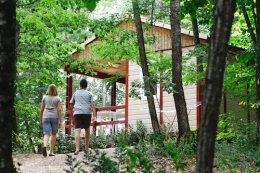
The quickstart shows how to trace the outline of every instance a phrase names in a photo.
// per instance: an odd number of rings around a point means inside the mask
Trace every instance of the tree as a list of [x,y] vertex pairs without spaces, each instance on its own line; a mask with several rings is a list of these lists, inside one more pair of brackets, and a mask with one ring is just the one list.
[[177,143],[179,142],[181,137],[183,137],[187,140],[189,138],[190,134],[190,130],[188,116],[186,102],[184,94],[182,79],[182,58],[181,39],[180,35],[181,33],[180,22],[178,18],[180,8],[180,4],[179,0],[171,0],[170,3],[170,9],[171,11],[170,16],[171,28],[172,50],[172,83],[174,84],[173,89],[174,91],[173,96],[175,103],[176,112],[178,121],[178,127],[179,133]]
[[[69,52],[76,50],[81,50],[82,48],[79,44],[83,42],[84,37],[88,37],[90,33],[84,31],[88,18],[81,7],[77,2],[82,2],[77,0],[65,1],[64,2],[52,0],[48,0],[30,1],[33,3],[26,3],[27,1],[17,1],[17,17],[20,27],[19,42],[17,56],[17,76],[16,84],[17,88],[16,97],[16,110],[17,118],[19,143],[15,143],[14,148],[22,148],[23,150],[36,152],[35,146],[41,144],[42,128],[39,127],[39,109],[42,97],[45,93],[48,85],[52,83],[56,84],[60,92],[64,88],[66,76],[62,70],[66,65],[66,62],[72,62],[73,60]],[[59,92],[63,101],[65,100],[65,94]]]
[[[244,16],[248,31],[250,35],[252,44],[253,44],[253,49],[255,56],[255,79],[256,99],[256,103],[254,107],[256,108],[256,117],[257,119],[256,124],[257,122],[256,129],[257,132],[256,137],[256,145],[260,144],[259,143],[260,137],[260,87],[260,55],[259,51],[260,37],[260,1],[250,1],[246,2],[245,0],[239,0],[239,6]],[[249,7],[250,11],[249,13],[247,8]]]
[[[142,70],[144,78],[145,91],[151,93],[152,89],[151,82],[149,82],[150,75],[148,70],[146,54],[144,43],[144,38],[143,34],[142,25],[140,17],[140,12],[138,2],[138,0],[132,0],[133,9],[134,13],[134,19],[136,27],[137,37],[139,49],[139,53],[141,65]],[[154,99],[152,94],[147,94],[147,99],[149,110],[150,115],[153,129],[156,133],[160,132],[160,128],[158,120],[155,106]]]
[[6,0],[0,2],[0,37],[0,83],[0,144],[0,172],[6,172],[10,173],[15,172],[14,166],[12,160],[12,141],[13,133],[12,133],[15,128],[15,116],[16,118],[14,107],[15,84],[16,66],[16,61],[17,39],[17,33],[16,10],[16,0]]
[[214,150],[216,134],[219,113],[219,109],[221,101],[224,75],[225,71],[226,59],[228,44],[232,24],[236,7],[236,0],[218,0],[215,4],[214,15],[214,19],[212,28],[210,36],[209,51],[208,58],[208,66],[206,74],[206,79],[205,92],[203,98],[202,112],[201,123],[199,131],[199,136],[197,152],[196,172],[201,173],[205,172],[206,173],[212,172],[213,161],[214,155]]

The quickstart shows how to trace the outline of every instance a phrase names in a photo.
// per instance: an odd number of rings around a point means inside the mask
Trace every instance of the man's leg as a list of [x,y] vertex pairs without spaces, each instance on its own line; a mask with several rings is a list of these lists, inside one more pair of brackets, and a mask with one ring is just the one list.
[[90,128],[86,129],[85,130],[85,148],[87,152],[89,149],[90,135]]
[[53,149],[55,145],[56,141],[56,133],[53,133],[51,136],[50,149],[50,150],[49,154],[53,154]]
[[76,149],[75,153],[78,153],[80,150],[80,135],[81,129],[79,128],[77,129],[75,129],[75,139]]

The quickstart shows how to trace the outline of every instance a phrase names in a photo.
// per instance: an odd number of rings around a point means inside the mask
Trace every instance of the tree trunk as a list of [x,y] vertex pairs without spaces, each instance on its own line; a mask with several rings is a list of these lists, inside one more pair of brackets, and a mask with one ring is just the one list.
[[15,90],[14,84],[16,73],[16,48],[17,44],[16,35],[16,0],[2,0],[0,3],[0,172],[10,173],[14,172],[14,166],[12,160],[12,132],[14,128],[15,120],[14,98]]
[[[140,59],[141,65],[142,70],[144,78],[145,90],[146,93],[151,93],[152,89],[151,83],[146,80],[150,77],[148,69],[146,53],[144,43],[144,38],[143,34],[142,25],[140,17],[140,13],[138,4],[138,0],[132,0],[132,4],[134,13],[134,17],[136,28],[138,42]],[[160,132],[160,128],[158,120],[155,106],[154,99],[152,94],[147,94],[147,98],[148,106],[152,124],[153,130],[154,132],[158,133]]]
[[[259,103],[260,101],[260,56],[257,56],[256,63],[255,62],[256,66],[256,76],[255,74],[256,82],[256,102]],[[260,145],[259,144],[260,132],[260,107],[259,105],[256,109],[257,124],[256,131],[257,129],[256,138],[256,146]]]
[[[260,101],[260,54],[259,50],[260,38],[260,29],[259,27],[255,27],[256,29],[255,31],[253,30],[254,28],[251,23],[245,4],[246,4],[244,0],[241,1],[241,9],[243,13],[245,20],[245,21],[247,25],[248,31],[252,40],[252,42],[254,46],[254,51],[256,59],[255,64],[256,71],[255,74],[255,79],[256,97],[256,103],[259,103]],[[260,133],[260,108],[259,105],[256,109],[256,118],[257,116],[256,124],[257,122],[256,129],[256,147],[259,143]],[[254,12],[255,12],[253,8],[252,12],[253,11],[254,22],[255,22],[254,26],[259,26],[260,24],[260,1],[258,0],[257,0],[255,5],[256,9],[256,15]],[[254,5],[255,4],[251,5],[254,6]]]
[[184,139],[188,140],[190,135],[190,129],[187,111],[186,102],[183,89],[182,76],[182,53],[181,42],[181,38],[180,34],[181,34],[180,22],[178,19],[179,12],[180,8],[180,4],[179,0],[171,0],[170,5],[171,14],[170,15],[171,30],[172,48],[172,83],[174,84],[173,89],[174,90],[173,97],[175,102],[175,106],[177,115],[178,123],[178,129],[179,133],[177,143],[178,144],[182,136]]
[[219,113],[219,109],[221,101],[223,86],[224,75],[225,71],[226,59],[228,44],[232,23],[234,17],[234,13],[236,8],[236,0],[218,0],[215,5],[213,26],[211,31],[209,47],[208,66],[206,76],[206,84],[204,92],[202,110],[202,119],[199,131],[199,137],[197,153],[196,170],[197,173],[211,173],[213,164],[216,133]]
[[[256,27],[257,39],[257,44],[255,45],[256,53],[256,64],[255,62],[256,68],[256,72],[255,77],[256,81],[255,87],[256,85],[256,102],[259,103],[260,101],[260,54],[259,50],[260,38],[260,30],[259,25],[260,27],[260,1],[258,0],[256,2],[256,14],[257,12],[256,21],[256,25],[254,25],[258,27]],[[259,105],[256,109],[257,123],[256,145],[257,146],[259,145],[260,131],[260,107]]]
[[[199,31],[198,27],[197,16],[195,16],[192,20],[192,25],[194,37],[195,48],[195,50],[197,46],[200,45]],[[197,82],[197,86],[199,89],[199,93],[196,94],[199,94],[199,98],[201,102],[203,99],[204,86],[203,84],[204,78],[202,78],[198,81]],[[202,66],[203,61],[201,55],[200,57],[196,57],[197,71],[199,73],[203,72],[203,64]],[[196,121],[201,122],[201,111],[202,103],[199,105],[198,104],[198,103],[195,105],[199,106],[199,114],[200,116],[198,116],[198,120]],[[197,134],[197,137],[199,137],[199,134]],[[198,130],[197,133],[199,132]]]

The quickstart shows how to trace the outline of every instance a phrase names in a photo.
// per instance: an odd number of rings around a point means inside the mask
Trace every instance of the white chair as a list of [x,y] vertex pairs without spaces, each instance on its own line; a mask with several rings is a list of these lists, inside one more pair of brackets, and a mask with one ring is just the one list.
[[[97,112],[97,122],[102,122],[111,121],[111,118],[113,118],[113,112],[109,111],[99,111],[101,112]],[[101,126],[97,126],[97,135],[105,135],[110,134],[110,132],[112,128],[112,126],[110,125],[99,125]]]
[[[119,111],[118,112],[114,112],[113,115],[113,120],[116,120],[114,121],[119,120],[125,120],[125,112]],[[114,132],[118,132],[116,131],[123,129],[124,125],[122,124],[114,124],[112,128]]]

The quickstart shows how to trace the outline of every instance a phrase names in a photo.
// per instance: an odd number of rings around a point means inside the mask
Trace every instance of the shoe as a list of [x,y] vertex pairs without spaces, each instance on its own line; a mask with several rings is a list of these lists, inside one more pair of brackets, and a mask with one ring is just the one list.
[[46,147],[43,147],[42,149],[42,153],[45,158],[47,155]]
[[85,151],[88,152],[92,150],[90,147],[88,150]]
[[75,154],[73,155],[78,155],[79,153],[79,151],[77,151],[73,153]]
[[55,156],[55,154],[49,154],[49,156]]

